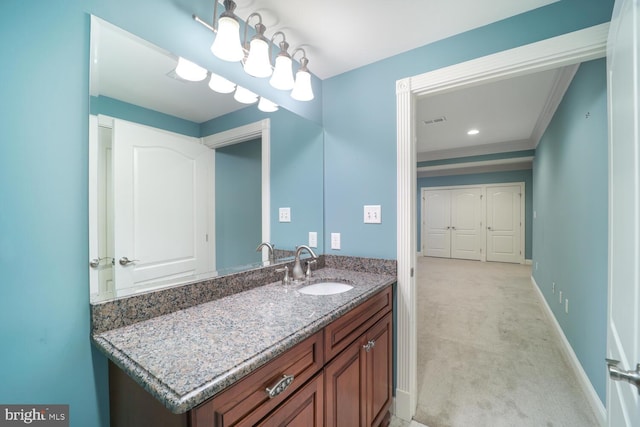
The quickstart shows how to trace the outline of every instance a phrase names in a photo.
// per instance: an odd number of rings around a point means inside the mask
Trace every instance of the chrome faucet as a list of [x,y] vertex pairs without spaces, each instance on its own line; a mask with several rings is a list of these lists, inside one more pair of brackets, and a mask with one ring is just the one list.
[[[318,257],[310,247],[306,245],[301,245],[296,248],[295,256],[294,265],[292,273],[292,280],[297,281],[303,280],[307,277],[301,266],[300,259],[300,255],[303,250],[305,250],[312,256],[313,260],[312,262],[317,260]],[[310,274],[310,266],[308,266],[309,272]]]
[[271,243],[267,242],[261,242],[256,249],[257,253],[258,252],[262,251],[263,247],[267,247],[268,249],[268,259],[271,265],[275,262],[274,250],[274,246]]

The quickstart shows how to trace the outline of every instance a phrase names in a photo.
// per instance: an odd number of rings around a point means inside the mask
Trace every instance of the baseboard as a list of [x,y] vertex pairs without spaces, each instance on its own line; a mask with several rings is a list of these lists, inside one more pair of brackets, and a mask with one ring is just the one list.
[[420,251],[416,253],[417,258],[418,257],[422,257],[423,255],[424,254]]
[[411,397],[409,393],[403,390],[396,388],[396,395],[393,406],[394,406],[394,415],[406,421],[410,421],[414,414],[416,408],[411,408]]
[[532,260],[530,259],[525,259],[524,264],[527,265],[532,265]]
[[607,416],[605,408],[577,357],[552,311],[533,276],[531,276],[531,281],[541,302],[547,316],[550,320],[556,333],[562,344],[562,352],[566,360],[572,368],[589,403],[600,425],[604,427],[606,424]]

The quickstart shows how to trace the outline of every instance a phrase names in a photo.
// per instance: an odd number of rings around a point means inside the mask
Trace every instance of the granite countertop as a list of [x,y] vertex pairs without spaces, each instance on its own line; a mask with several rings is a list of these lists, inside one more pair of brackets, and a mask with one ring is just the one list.
[[174,413],[183,413],[188,411],[319,330],[368,298],[396,281],[394,276],[328,268],[315,270],[311,283],[326,279],[347,282],[355,287],[346,293],[327,296],[316,296],[301,294],[296,290],[310,283],[286,285],[276,282],[144,321],[93,335],[93,342],[111,360]]

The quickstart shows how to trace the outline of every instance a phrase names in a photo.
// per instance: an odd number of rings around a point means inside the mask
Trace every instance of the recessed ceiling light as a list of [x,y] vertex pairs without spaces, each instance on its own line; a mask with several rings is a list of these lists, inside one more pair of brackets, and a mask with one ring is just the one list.
[[467,132],[468,135],[475,135],[479,134],[479,130],[477,129],[472,129]]

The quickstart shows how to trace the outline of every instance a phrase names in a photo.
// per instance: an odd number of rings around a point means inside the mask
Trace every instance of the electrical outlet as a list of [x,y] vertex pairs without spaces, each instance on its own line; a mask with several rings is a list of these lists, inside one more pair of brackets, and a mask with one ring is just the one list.
[[340,250],[341,246],[341,240],[340,233],[331,233],[331,249],[338,250]]
[[291,222],[291,211],[289,207],[281,207],[283,208],[279,208],[279,222]]
[[364,223],[381,223],[381,205],[364,205]]
[[538,270],[538,263],[536,260],[535,265],[535,269]]
[[569,304],[568,299],[565,299],[565,313],[568,314],[569,310]]
[[317,248],[317,232],[309,232],[308,245],[312,248]]
[[562,295],[563,294],[562,291],[559,291],[559,303],[562,303],[563,300]]
[[552,293],[556,294],[555,293],[556,289],[556,284],[554,281],[552,284]]

